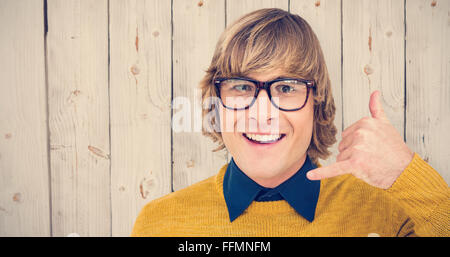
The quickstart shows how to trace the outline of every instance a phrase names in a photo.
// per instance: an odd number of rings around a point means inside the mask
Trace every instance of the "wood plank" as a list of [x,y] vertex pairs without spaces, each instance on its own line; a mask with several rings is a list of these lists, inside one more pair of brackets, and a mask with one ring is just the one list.
[[244,15],[253,11],[264,8],[279,8],[288,11],[289,5],[289,0],[244,0],[246,1],[238,0],[226,0],[226,14],[227,26],[231,24],[239,18]]
[[44,22],[43,2],[32,0],[24,1],[6,0],[0,2],[0,121],[0,236],[51,236],[50,213],[47,132],[47,121],[45,73]]
[[290,1],[290,13],[297,14],[303,18],[309,23],[319,40],[325,59],[331,83],[332,92],[336,108],[335,120],[334,123],[338,131],[336,136],[337,142],[329,149],[333,154],[327,159],[318,161],[323,165],[327,165],[335,162],[338,152],[337,148],[338,144],[341,139],[342,125],[342,113],[341,74],[341,13],[340,9],[341,5],[341,1],[328,1],[306,0],[300,1]]
[[406,0],[406,6],[406,61],[406,80],[407,84],[406,95],[407,102],[406,109],[406,140],[409,146],[440,173],[450,185],[450,138],[448,134],[450,126],[450,53],[448,47],[450,43],[450,26],[450,1],[434,1]]
[[[217,144],[201,134],[201,128],[196,121],[201,121],[201,94],[198,85],[211,61],[216,43],[225,26],[225,5],[224,0],[217,1],[179,0],[173,0],[173,98],[186,98],[192,119],[190,132],[173,132],[173,191],[178,190],[215,174],[226,161],[227,152],[223,150],[213,153],[213,149],[217,148]],[[172,115],[179,115],[180,110],[174,110]]]
[[143,206],[153,199],[169,193],[171,189],[171,41],[171,2],[155,0],[150,1],[136,0],[131,1],[113,0],[110,3],[110,82],[111,156],[112,236],[129,236],[135,220]]
[[49,101],[50,150],[51,156],[52,214],[53,236],[64,236],[75,232],[81,236],[111,236],[110,175],[108,73],[108,23],[107,0],[78,0],[68,1],[48,0],[48,25],[49,29],[47,37]]
[[343,124],[345,128],[365,116],[371,116],[368,105],[370,93],[377,89],[382,93],[382,99],[383,107],[390,121],[403,136],[404,129],[404,1],[388,0],[343,0],[342,9],[343,22],[342,26],[343,40]]

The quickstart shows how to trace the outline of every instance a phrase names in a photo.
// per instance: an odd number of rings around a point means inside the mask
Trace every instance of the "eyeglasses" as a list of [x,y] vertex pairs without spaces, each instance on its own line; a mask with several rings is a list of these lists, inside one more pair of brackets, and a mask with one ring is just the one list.
[[214,79],[214,84],[216,88],[216,92],[222,103],[225,108],[235,110],[242,110],[250,108],[254,103],[261,89],[266,90],[267,93],[270,100],[274,106],[283,111],[296,111],[301,109],[306,105],[309,95],[310,88],[315,88],[315,82],[312,80],[308,80],[293,78],[279,78],[269,81],[263,82],[247,78],[234,77],[232,78],[218,78]]

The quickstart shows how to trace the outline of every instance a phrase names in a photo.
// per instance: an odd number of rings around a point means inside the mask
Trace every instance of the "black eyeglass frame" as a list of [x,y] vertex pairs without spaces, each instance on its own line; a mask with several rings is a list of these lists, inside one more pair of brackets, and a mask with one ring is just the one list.
[[[221,102],[222,106],[228,109],[235,110],[242,110],[249,109],[256,101],[258,95],[260,90],[262,89],[266,91],[271,102],[275,107],[282,111],[297,111],[303,108],[306,104],[308,100],[310,89],[311,88],[315,89],[316,85],[314,80],[310,80],[295,78],[279,78],[272,80],[264,82],[248,78],[242,77],[232,77],[228,78],[216,78],[213,80],[215,87],[217,96],[218,96]],[[277,104],[272,101],[272,97],[270,91],[270,86],[274,83],[279,81],[283,81],[286,80],[295,80],[306,84],[307,89],[307,93],[305,101],[301,107],[293,109],[288,109],[280,108]],[[252,101],[248,106],[240,108],[235,108],[229,107],[224,104],[220,95],[220,85],[223,81],[232,79],[235,79],[247,81],[254,83],[256,86],[255,94]]]

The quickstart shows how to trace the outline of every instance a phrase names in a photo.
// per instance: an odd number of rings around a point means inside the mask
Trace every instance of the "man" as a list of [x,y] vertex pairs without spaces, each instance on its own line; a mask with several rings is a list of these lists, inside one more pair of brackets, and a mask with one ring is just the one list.
[[[318,158],[326,159],[330,154],[328,148],[335,143],[336,128],[333,123],[335,110],[328,73],[318,40],[309,25],[302,18],[279,9],[262,9],[245,15],[229,27],[220,37],[210,66],[201,84],[203,104],[212,107],[204,110],[204,117],[214,113],[211,126],[204,128],[204,134],[221,144],[218,149],[226,148],[232,156],[230,163],[222,167],[217,175],[153,201],[145,206],[136,221],[132,236],[376,236],[450,236],[450,190],[441,176],[406,145],[400,135],[390,123],[383,110],[378,90],[371,94],[369,105],[371,117],[365,117],[343,131],[336,163],[325,167],[319,167]],[[211,105],[214,99],[220,99],[214,110]]]

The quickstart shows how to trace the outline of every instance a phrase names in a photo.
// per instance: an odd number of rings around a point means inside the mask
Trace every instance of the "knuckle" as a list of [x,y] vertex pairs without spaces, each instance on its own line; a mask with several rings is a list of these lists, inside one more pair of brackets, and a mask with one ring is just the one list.
[[373,125],[374,119],[371,117],[363,117],[361,120],[361,125],[364,127],[371,127]]
[[355,144],[352,149],[355,157],[360,158],[362,158],[362,153],[364,152],[365,148],[366,147],[362,144]]
[[344,155],[343,153],[339,153],[336,157],[337,162],[338,161],[342,161],[345,160]]
[[365,138],[366,132],[364,129],[359,129],[355,131],[354,135],[356,139],[363,139]]
[[350,164],[351,162],[352,166],[361,167],[363,163],[363,159],[361,158],[360,158],[358,154],[354,154],[350,160]]
[[352,166],[357,166],[358,162],[359,161],[355,158],[351,158],[349,161]]
[[343,130],[341,134],[341,138],[345,138],[347,133],[348,133],[348,129],[347,128]]
[[362,118],[361,119],[361,123],[364,123],[362,124],[370,122],[371,118],[367,116]]
[[372,137],[374,132],[373,130],[365,128],[362,128],[356,131],[355,132],[354,137],[359,141],[366,141]]
[[341,141],[338,146],[338,150],[341,151],[344,149],[344,141]]

